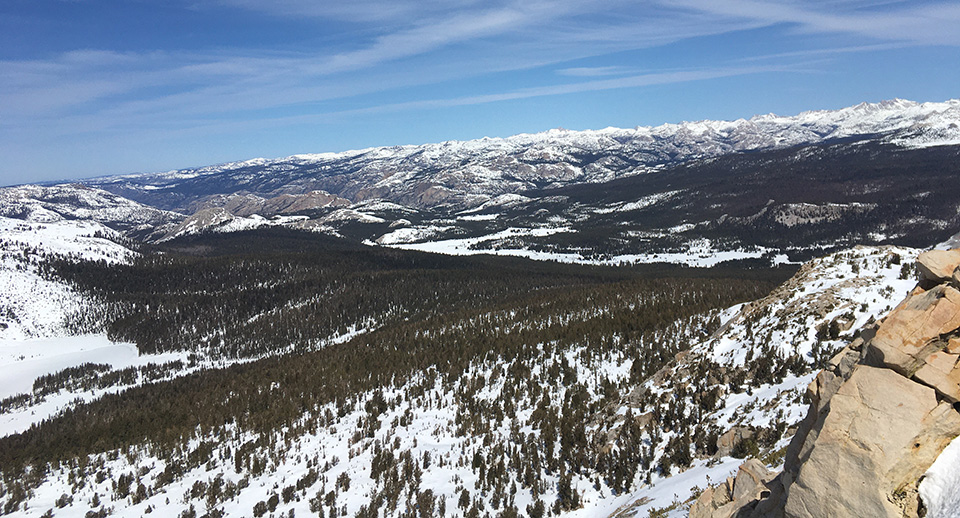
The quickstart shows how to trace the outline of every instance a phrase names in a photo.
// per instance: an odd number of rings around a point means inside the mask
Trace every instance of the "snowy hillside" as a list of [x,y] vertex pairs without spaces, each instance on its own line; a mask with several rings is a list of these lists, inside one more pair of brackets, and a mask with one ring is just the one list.
[[745,347],[753,337],[774,347],[775,353],[784,357],[794,354],[807,358],[822,357],[839,348],[846,337],[890,311],[917,284],[912,268],[919,250],[899,247],[858,247],[850,250],[815,259],[805,264],[793,278],[764,299],[746,305],[718,336],[703,346],[711,353],[714,361],[726,366],[743,365],[749,350],[754,344]]
[[28,185],[0,189],[0,216],[15,219],[38,223],[53,223],[65,221],[83,221],[96,222],[111,228],[142,237],[150,235],[158,229],[183,219],[182,215],[137,203],[109,192],[77,184],[64,184],[51,186]]
[[874,322],[894,308],[916,284],[914,262],[920,250],[896,247],[859,247],[807,262],[793,278],[765,298],[745,305],[710,341],[691,350],[691,356],[706,355],[722,367],[732,370],[745,368],[749,373],[746,382],[752,387],[746,392],[729,396],[725,407],[715,415],[723,426],[766,426],[779,417],[789,428],[803,418],[805,407],[798,398],[792,401],[782,393],[801,393],[812,379],[813,372],[800,376],[788,376],[779,384],[767,388],[754,386],[749,379],[759,375],[755,362],[799,357],[814,365],[821,365],[848,342],[865,326]]
[[[612,400],[604,397],[614,387],[626,387],[639,365],[617,348],[601,353],[576,342],[553,351],[553,341],[525,351],[524,358],[489,356],[472,360],[463,372],[452,378],[431,367],[404,380],[308,411],[280,430],[254,434],[233,424],[212,432],[198,431],[185,446],[169,449],[134,447],[92,456],[87,463],[53,467],[14,516],[40,516],[49,509],[64,517],[105,510],[124,517],[156,512],[163,516],[192,516],[215,510],[218,516],[290,516],[393,515],[410,508],[468,516],[518,511],[527,516],[683,516],[692,494],[734,472],[746,450],[753,448],[775,467],[792,427],[802,418],[802,393],[813,376],[813,367],[854,333],[856,329],[896,303],[915,281],[910,266],[917,250],[884,247],[855,249],[813,261],[779,289],[760,301],[676,321],[647,338],[650,344],[690,344],[692,348],[645,381]],[[434,332],[455,335],[511,317],[492,314]],[[566,313],[564,325],[600,318],[606,313],[583,308]],[[526,318],[500,330],[503,337],[525,332],[536,319]],[[629,307],[654,302],[639,294],[619,302]],[[572,418],[586,423],[583,438],[571,433]],[[583,415],[571,410],[583,404],[595,410]],[[564,408],[559,423],[543,420]],[[702,330],[719,325],[719,330],[709,338]]]
[[[95,221],[83,220],[70,221],[54,218],[49,222],[26,221],[0,217],[0,366],[5,374],[0,379],[0,398],[5,403],[18,394],[30,393],[37,377],[90,362],[109,365],[116,369],[175,358],[140,357],[134,344],[114,344],[101,334],[73,336],[85,332],[82,316],[98,304],[88,296],[49,273],[47,266],[48,258],[65,258],[72,261],[101,261],[108,264],[127,263],[137,254],[120,243],[127,241],[119,233]],[[20,431],[63,408],[75,398],[90,399],[96,396],[92,393],[67,393],[38,402],[28,407],[4,408],[0,415],[0,436]]]
[[[653,395],[664,412],[673,407],[687,408],[691,416],[700,416],[690,435],[714,433],[718,451],[713,462],[694,462],[687,476],[688,485],[671,488],[683,503],[707,486],[702,481],[708,479],[715,485],[734,473],[741,462],[730,462],[728,455],[755,455],[766,460],[773,469],[780,463],[793,430],[806,415],[807,405],[804,394],[822,364],[847,343],[861,328],[886,314],[917,284],[913,264],[920,250],[894,247],[859,247],[817,259],[805,264],[793,278],[765,298],[730,310],[731,317],[709,340],[697,345],[626,398],[620,414],[629,409],[634,415],[643,413],[643,407],[637,404]],[[633,509],[641,516],[654,505],[669,506],[672,502],[673,492],[666,495],[655,486],[632,493]],[[718,397],[713,410],[702,414],[702,394],[714,394]],[[679,404],[675,397],[675,387],[690,386],[686,401]],[[697,379],[706,364],[707,379]],[[670,516],[686,516],[684,511]]]
[[120,234],[95,221],[83,220],[70,221],[54,218],[52,222],[25,221],[0,216],[0,271],[0,339],[42,338],[69,334],[68,318],[87,308],[89,301],[82,295],[60,281],[43,274],[43,264],[46,257],[51,255],[66,256],[77,260],[114,262],[128,262],[135,253],[120,243],[125,240]]

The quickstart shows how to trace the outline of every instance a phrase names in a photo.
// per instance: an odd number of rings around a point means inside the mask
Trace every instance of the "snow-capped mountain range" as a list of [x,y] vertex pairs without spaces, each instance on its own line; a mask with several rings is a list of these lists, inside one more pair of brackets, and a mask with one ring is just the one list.
[[336,153],[306,154],[277,159],[256,159],[164,173],[101,178],[83,182],[156,207],[190,213],[211,203],[224,204],[217,196],[240,194],[269,198],[322,191],[355,203],[378,198],[420,209],[447,207],[458,209],[472,208],[501,195],[576,184],[604,182],[688,161],[750,151],[767,150],[847,138],[877,138],[909,148],[960,143],[960,100],[924,104],[899,99],[872,104],[866,103],[834,111],[808,111],[795,116],[762,115],[733,121],[702,121],[647,127],[577,131],[557,129],[541,133],[409,146],[382,147]]
[[703,121],[647,127],[585,131],[558,130],[507,137],[254,160],[162,173],[97,178],[80,183],[0,189],[0,215],[36,222],[90,218],[138,239],[157,241],[210,231],[229,232],[271,226],[300,228],[379,245],[452,253],[494,253],[577,262],[670,261],[698,256],[772,261],[785,252],[795,261],[856,244],[920,246],[947,238],[959,223],[952,190],[960,151],[960,100],[932,103],[893,100],[830,111],[808,111],[795,116],[762,115],[734,121]]

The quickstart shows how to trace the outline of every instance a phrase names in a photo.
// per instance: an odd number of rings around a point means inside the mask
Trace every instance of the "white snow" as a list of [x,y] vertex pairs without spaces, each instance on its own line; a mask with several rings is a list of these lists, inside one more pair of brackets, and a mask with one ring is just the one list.
[[496,213],[491,214],[485,214],[467,215],[459,216],[457,219],[464,221],[491,221],[496,219],[501,215]]
[[635,201],[616,205],[600,209],[593,211],[600,214],[606,214],[616,212],[626,212],[638,210],[648,207],[669,199],[683,191],[675,190],[649,195],[641,198]]
[[429,225],[427,226],[399,228],[384,235],[377,239],[377,243],[384,245],[399,245],[427,239],[435,235],[451,230],[453,226],[448,226]]
[[120,240],[119,234],[97,222],[89,221],[57,221],[46,223],[30,222],[0,217],[0,325],[0,339],[18,339],[66,335],[65,324],[70,315],[81,311],[90,304],[87,298],[62,282],[40,275],[39,265],[44,259],[44,254],[55,254],[79,259],[115,263],[129,261],[136,254],[113,240]]
[[136,346],[128,343],[113,343],[101,334],[26,340],[0,340],[0,399],[21,393],[28,393],[32,391],[33,381],[37,377],[86,363],[101,363],[109,364],[115,368],[121,368],[136,364],[138,353]]
[[[32,393],[34,380],[43,375],[50,374],[86,363],[109,364],[114,370],[144,366],[150,363],[161,364],[177,360],[186,360],[187,354],[182,352],[151,355],[139,355],[137,347],[133,344],[111,342],[104,334],[95,334],[26,340],[0,340],[0,400],[14,395]],[[71,404],[78,398],[89,401],[117,389],[82,392],[81,394],[64,392],[46,397],[46,401],[16,411],[0,414],[0,437],[22,431]]]
[[698,460],[687,470],[667,478],[659,478],[650,485],[627,495],[604,499],[596,505],[571,512],[568,516],[580,518],[606,516],[647,516],[655,509],[674,508],[664,516],[672,518],[687,516],[692,492],[724,481],[727,477],[735,475],[743,460],[730,457],[724,457],[711,463],[705,460]]
[[919,486],[919,493],[927,510],[926,518],[955,518],[960,517],[960,436],[951,442],[941,453],[925,474]]
[[[575,231],[566,226],[529,228],[510,227],[504,230],[478,237],[449,239],[430,241],[429,237],[454,228],[449,226],[424,226],[397,229],[379,238],[377,242],[382,245],[403,249],[452,255],[471,255],[486,254],[521,257],[536,260],[569,263],[603,265],[616,265],[636,263],[665,263],[682,264],[694,267],[712,267],[727,261],[761,258],[773,250],[761,247],[731,250],[717,250],[709,239],[690,240],[685,246],[685,251],[668,253],[626,254],[602,258],[591,258],[575,252],[548,252],[507,246],[499,241],[519,237],[536,237]],[[784,254],[777,254],[777,264],[789,262]]]
[[[536,259],[557,260],[568,262],[574,262],[578,254],[559,254],[545,253],[523,249],[499,249],[494,251],[487,249],[474,249],[475,245],[488,241],[524,236],[532,237],[545,236],[572,231],[568,228],[532,228],[532,229],[512,227],[502,231],[475,238],[449,239],[437,241],[417,243],[404,243],[392,244],[381,240],[381,244],[389,244],[396,248],[454,255],[469,255],[495,253],[499,255],[511,255],[527,257]],[[397,236],[399,232],[414,229],[400,229],[387,236]],[[391,241],[397,238],[391,237]]]

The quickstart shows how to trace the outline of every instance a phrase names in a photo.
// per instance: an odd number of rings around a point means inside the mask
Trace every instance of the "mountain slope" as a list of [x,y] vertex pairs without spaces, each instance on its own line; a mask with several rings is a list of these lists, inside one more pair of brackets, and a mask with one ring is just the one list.
[[106,191],[78,184],[65,184],[49,186],[28,185],[0,189],[0,216],[8,218],[40,223],[79,220],[97,222],[131,236],[147,238],[167,226],[182,220],[182,215],[141,204]]
[[[693,486],[723,477],[739,464],[729,453],[743,455],[720,437],[749,430],[762,446],[781,444],[799,415],[799,393],[829,349],[845,335],[844,326],[865,321],[892,302],[914,250],[864,248],[829,257],[809,265],[789,283],[757,303],[718,312],[721,303],[752,284],[713,280],[633,280],[551,290],[529,290],[521,299],[396,323],[316,351],[237,365],[138,388],[78,408],[23,435],[0,440],[0,451],[8,467],[25,454],[57,455],[63,446],[87,458],[82,464],[70,461],[30,475],[5,479],[6,508],[19,516],[39,515],[51,507],[67,513],[111,509],[118,514],[211,512],[242,516],[294,511],[296,515],[363,514],[377,508],[384,516],[425,508],[472,516],[490,512],[516,512],[529,516],[587,516],[618,511],[631,515],[672,507],[676,492],[683,501]],[[163,425],[145,439],[135,434],[158,424]],[[543,272],[516,277],[546,281]],[[83,374],[69,383],[96,383]],[[736,315],[709,339],[709,331]],[[192,266],[203,278],[214,273]],[[771,342],[793,344],[771,350]]]
[[126,241],[119,233],[97,222],[88,220],[36,222],[0,217],[0,302],[0,340],[49,337],[69,333],[68,318],[86,311],[93,303],[89,297],[49,273],[46,262],[53,257],[61,257],[73,261],[102,261],[109,264],[128,262],[137,254],[120,243]]
[[960,172],[960,146],[908,149],[871,141],[808,145],[778,150],[729,155],[599,184],[580,185],[527,193],[504,204],[490,204],[449,217],[421,220],[406,215],[407,224],[376,239],[382,244],[424,250],[440,250],[456,253],[510,253],[577,261],[642,262],[662,260],[712,264],[708,258],[773,258],[786,253],[794,260],[804,260],[822,253],[861,244],[895,244],[919,246],[945,239],[960,225],[956,204],[960,191],[954,179]]

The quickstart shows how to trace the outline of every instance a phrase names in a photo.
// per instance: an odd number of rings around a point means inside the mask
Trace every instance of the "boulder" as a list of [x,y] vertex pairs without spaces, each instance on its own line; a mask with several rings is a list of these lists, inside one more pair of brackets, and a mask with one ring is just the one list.
[[730,456],[736,446],[745,440],[754,438],[755,432],[747,427],[739,426],[735,426],[717,438],[717,450],[716,457]]
[[868,344],[867,363],[893,369],[909,378],[923,366],[931,355],[949,347],[949,342],[944,340],[944,336],[960,328],[960,291],[948,285],[939,285],[927,291],[916,290],[885,318]]
[[635,425],[642,430],[649,431],[651,427],[654,423],[654,417],[652,412],[647,412],[634,417]]
[[920,254],[917,260],[917,266],[923,280],[938,283],[951,281],[958,266],[960,266],[960,249],[954,249],[952,250],[931,250]]
[[890,370],[858,365],[830,399],[827,411],[819,415],[801,450],[796,478],[787,488],[784,512],[787,517],[846,516],[900,517],[914,502],[894,502],[907,486],[912,486],[948,442],[960,432],[960,416],[948,403],[938,403],[935,392]]
[[[721,513],[729,515],[724,507],[731,503],[729,486],[725,483],[715,487],[709,487],[703,491],[696,501],[691,506],[689,514],[689,518],[717,518]],[[718,513],[721,508],[725,510]]]
[[755,506],[760,499],[770,494],[767,484],[775,478],[776,473],[770,470],[760,461],[756,459],[749,459],[741,465],[735,477],[728,478],[726,482],[712,488],[707,488],[694,503],[691,507],[689,514],[689,518],[728,518],[747,515]]
[[735,478],[732,496],[733,500],[742,500],[746,499],[753,500],[758,498],[763,492],[767,490],[765,483],[773,479],[777,474],[770,470],[760,461],[752,457],[741,465]]

